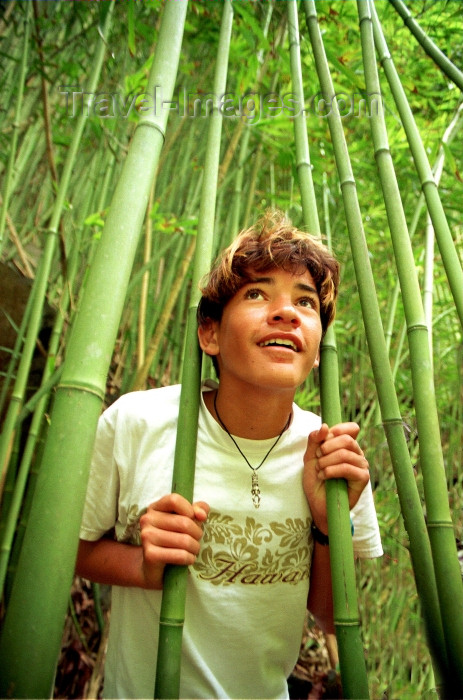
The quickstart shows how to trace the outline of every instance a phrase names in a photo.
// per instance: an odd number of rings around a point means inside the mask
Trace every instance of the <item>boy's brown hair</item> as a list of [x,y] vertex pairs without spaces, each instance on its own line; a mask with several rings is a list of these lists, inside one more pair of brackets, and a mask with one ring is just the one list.
[[280,211],[270,211],[250,228],[241,232],[229,247],[223,251],[214,264],[201,289],[202,295],[198,308],[198,325],[206,325],[209,320],[220,321],[224,307],[240,288],[250,281],[249,270],[262,272],[277,268],[296,273],[301,270],[308,270],[314,280],[320,301],[320,314],[323,334],[334,319],[339,280],[339,264],[326,247],[314,237],[297,229]]

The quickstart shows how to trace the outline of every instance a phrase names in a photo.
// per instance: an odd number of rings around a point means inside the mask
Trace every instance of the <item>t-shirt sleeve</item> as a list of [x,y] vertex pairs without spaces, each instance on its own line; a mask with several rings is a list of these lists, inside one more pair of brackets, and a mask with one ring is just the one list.
[[93,541],[97,540],[114,527],[117,515],[117,505],[119,490],[119,478],[117,466],[114,455],[115,413],[111,408],[101,415],[98,424],[88,484],[80,533],[80,539]]
[[372,558],[381,556],[383,552],[378,522],[375,509],[372,490],[370,481],[365,488],[359,500],[351,512],[351,517],[354,528],[353,542],[354,552],[357,556],[364,558]]

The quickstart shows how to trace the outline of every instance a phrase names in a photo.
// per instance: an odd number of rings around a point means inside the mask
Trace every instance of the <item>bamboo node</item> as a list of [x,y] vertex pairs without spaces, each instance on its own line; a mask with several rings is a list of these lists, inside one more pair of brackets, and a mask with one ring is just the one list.
[[415,323],[417,324],[410,325],[407,329],[407,334],[409,334],[414,331],[423,331],[428,332],[428,328],[426,324],[422,323]]
[[320,349],[320,353],[322,354],[325,352],[332,352],[336,354],[337,354],[337,350],[336,346],[330,343],[323,342]]
[[382,421],[382,425],[384,426],[388,425],[389,426],[394,425],[398,425],[402,426],[405,422],[399,417],[400,418],[395,418],[383,419]]
[[352,177],[346,177],[345,179],[340,182],[341,190],[342,190],[344,186],[348,185],[352,185],[355,187],[356,187],[356,183],[354,178]]
[[361,620],[358,619],[354,620],[334,620],[334,622],[335,626],[344,627],[357,627],[360,625],[360,621]]
[[165,618],[161,617],[160,620],[160,625],[168,627],[183,627],[184,625],[184,621],[180,619],[172,618]]
[[165,141],[165,132],[158,124],[147,119],[145,120],[140,120],[140,121],[137,125],[136,129],[143,126],[147,126],[156,130],[161,134],[164,143]]
[[83,383],[73,382],[65,383],[61,383],[57,386],[57,390],[76,390],[85,392],[96,396],[103,401],[105,397],[104,391],[97,387],[87,385]]
[[434,521],[432,522],[427,522],[427,529],[440,528],[446,528],[454,530],[453,529],[453,522],[451,521]]

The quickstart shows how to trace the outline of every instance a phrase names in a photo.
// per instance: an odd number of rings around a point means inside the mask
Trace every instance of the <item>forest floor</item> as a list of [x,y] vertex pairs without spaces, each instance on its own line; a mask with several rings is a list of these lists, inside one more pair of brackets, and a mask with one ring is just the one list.
[[[103,681],[107,631],[109,619],[109,596],[103,595],[102,605],[104,620],[103,634],[100,633],[91,586],[85,580],[75,577],[71,592],[73,607],[67,617],[63,635],[61,652],[56,679],[54,698],[76,698],[97,699],[101,697]],[[339,675],[331,669],[328,651],[324,636],[312,621],[308,618],[305,628],[298,662],[289,680],[290,697],[299,700],[335,699],[341,697]]]

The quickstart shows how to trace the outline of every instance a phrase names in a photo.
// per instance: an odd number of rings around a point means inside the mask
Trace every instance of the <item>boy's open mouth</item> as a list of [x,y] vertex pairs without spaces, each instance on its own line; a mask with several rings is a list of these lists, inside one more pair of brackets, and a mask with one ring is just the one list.
[[289,339],[275,338],[273,339],[267,340],[260,343],[259,342],[259,346],[262,347],[272,346],[289,348],[295,352],[299,352],[299,350],[295,343]]

